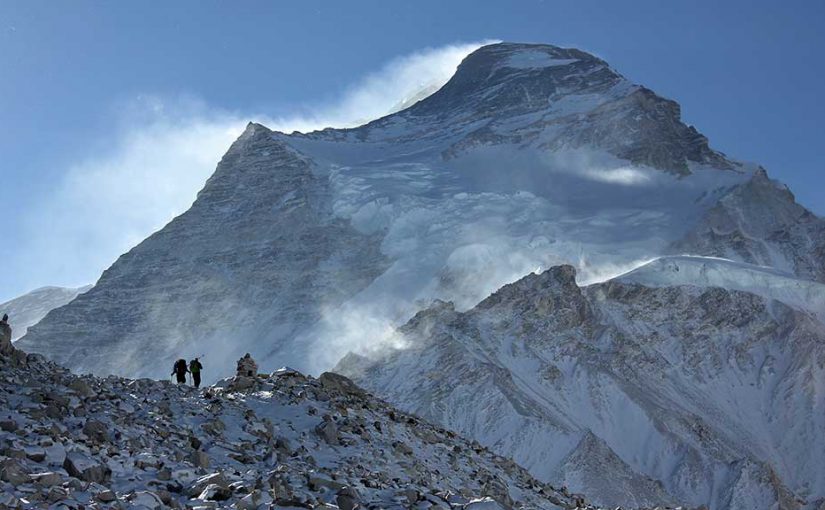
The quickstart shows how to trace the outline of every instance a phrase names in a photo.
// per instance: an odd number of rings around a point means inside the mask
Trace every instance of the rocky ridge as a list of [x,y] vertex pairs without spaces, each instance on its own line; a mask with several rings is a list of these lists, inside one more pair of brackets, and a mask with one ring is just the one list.
[[[825,325],[815,313],[788,305],[799,299],[787,289],[786,276],[776,277],[782,291],[775,300],[762,282],[761,295],[706,285],[641,285],[632,281],[634,273],[600,284],[578,287],[572,266],[558,266],[507,285],[465,313],[442,301],[419,313],[400,329],[406,347],[369,358],[350,355],[336,368],[406,410],[480,441],[502,455],[511,456],[542,480],[562,480],[574,490],[587,490],[599,504],[633,506],[665,501],[722,509],[818,508],[825,502],[822,400],[817,395],[825,380]],[[656,270],[641,274],[650,283]],[[612,476],[601,475],[607,465]]]
[[431,508],[481,510],[505,508],[594,509],[582,497],[533,479],[525,470],[479,445],[396,409],[364,392],[343,376],[327,372],[317,379],[286,369],[255,377],[234,377],[201,391],[163,381],[77,376],[43,358],[18,351],[0,357],[0,503],[0,508],[112,509],[213,508],[254,509],[279,508]]

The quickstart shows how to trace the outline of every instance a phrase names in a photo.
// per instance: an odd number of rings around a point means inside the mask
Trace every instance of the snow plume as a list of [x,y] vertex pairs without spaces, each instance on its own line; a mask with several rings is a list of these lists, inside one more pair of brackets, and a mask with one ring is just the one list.
[[408,345],[404,337],[397,329],[404,321],[392,320],[385,309],[377,303],[354,303],[345,304],[339,307],[326,307],[321,310],[322,317],[319,329],[312,332],[310,336],[314,337],[314,342],[307,352],[305,364],[310,373],[319,373],[328,370],[349,353],[370,357],[377,356],[384,352],[404,348]]
[[303,108],[308,114],[273,119],[261,114],[225,111],[191,97],[171,98],[144,96],[120,107],[115,128],[90,146],[90,154],[82,160],[69,163],[50,194],[33,200],[22,231],[26,232],[10,263],[12,271],[18,274],[17,290],[10,290],[12,297],[25,289],[45,285],[81,285],[95,281],[99,274],[120,255],[187,209],[223,154],[249,121],[256,121],[280,131],[307,131],[330,127],[350,127],[369,121],[411,104],[435,91],[449,79],[462,59],[486,42],[477,42],[428,49],[393,60],[378,71],[358,80],[334,103]]
[[341,128],[358,126],[407,107],[435,92],[452,77],[461,61],[470,53],[484,45],[496,42],[490,40],[431,48],[392,60],[380,70],[366,76],[347,89],[342,98],[334,103],[309,108],[307,114],[276,119],[269,127],[284,132],[299,131],[306,132],[330,127]]

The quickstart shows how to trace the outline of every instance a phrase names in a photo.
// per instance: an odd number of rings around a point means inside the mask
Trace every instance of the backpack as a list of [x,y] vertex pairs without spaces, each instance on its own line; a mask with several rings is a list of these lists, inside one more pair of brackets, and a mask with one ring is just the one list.
[[178,373],[182,373],[186,372],[186,363],[184,359],[180,359],[175,362],[174,368],[174,372]]

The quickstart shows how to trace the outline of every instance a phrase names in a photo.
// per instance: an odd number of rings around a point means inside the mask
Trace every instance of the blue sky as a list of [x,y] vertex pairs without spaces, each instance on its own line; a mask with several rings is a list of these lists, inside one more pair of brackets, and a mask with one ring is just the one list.
[[[452,62],[455,45],[493,39],[576,46],[601,56],[629,78],[681,103],[684,119],[709,137],[713,147],[739,159],[760,162],[775,177],[788,184],[802,203],[820,215],[825,215],[825,132],[820,125],[825,114],[821,93],[825,88],[825,2],[655,1],[613,2],[494,1],[220,2],[0,1],[0,176],[4,192],[0,207],[5,235],[0,251],[3,272],[0,301],[41,285],[80,285],[91,281],[122,252],[186,207],[243,121],[251,119],[292,119],[284,127],[306,118],[315,122],[348,120],[383,88],[390,97],[400,85],[396,67],[418,57],[436,65]],[[377,112],[388,96],[375,99]]]

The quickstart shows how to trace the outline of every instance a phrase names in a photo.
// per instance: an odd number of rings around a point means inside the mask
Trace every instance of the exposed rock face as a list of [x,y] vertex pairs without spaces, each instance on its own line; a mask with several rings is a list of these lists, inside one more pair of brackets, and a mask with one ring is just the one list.
[[[684,286],[666,275],[661,286],[643,286],[633,282],[633,275],[583,288],[576,286],[572,267],[564,266],[528,276],[504,288],[464,313],[442,302],[420,313],[401,329],[407,347],[373,359],[350,357],[338,368],[401,407],[474,438],[503,455],[509,455],[544,480],[562,480],[575,491],[584,489],[603,505],[648,505],[670,501],[713,508],[799,508],[825,498],[825,437],[821,435],[823,403],[816,393],[825,383],[825,326],[815,314],[769,297],[773,289],[787,303],[799,299],[787,292],[788,278],[777,275],[776,290],[762,280],[752,280],[760,294],[712,287],[687,273]],[[825,294],[822,286],[805,290]]]
[[246,132],[235,142],[201,192],[191,209],[122,257],[104,273],[95,288],[77,298],[70,306],[53,311],[48,320],[37,326],[21,342],[21,348],[44,353],[81,371],[160,375],[155,364],[134,363],[136,359],[172,360],[184,353],[203,349],[209,352],[214,373],[227,372],[235,353],[248,351],[266,354],[273,350],[286,349],[295,332],[319,319],[322,304],[332,306],[355,294],[386,268],[378,249],[379,238],[357,233],[346,220],[335,218],[331,211],[329,179],[312,173],[311,162],[290,147],[274,139],[267,129],[251,123]]
[[[232,391],[233,379],[200,392],[166,382],[85,376],[80,378],[36,355],[29,355],[25,370],[0,355],[0,408],[19,427],[0,427],[0,506],[11,508],[87,508],[199,508],[253,509],[266,508],[395,508],[411,506],[437,508],[477,508],[596,509],[585,501],[532,478],[524,469],[476,444],[396,409],[371,396],[340,375],[326,375],[327,384],[293,371],[279,371],[269,377],[255,378],[252,386],[243,392]],[[49,415],[48,402],[71,402],[72,413],[61,416]],[[333,441],[311,433],[316,427],[334,431]]]
[[[460,150],[486,143],[529,145],[551,150],[586,147],[603,149],[619,158],[682,175],[689,174],[688,162],[709,164],[717,168],[729,169],[734,167],[722,154],[709,149],[706,138],[680,120],[680,106],[673,101],[662,98],[646,88],[631,85],[605,62],[583,51],[545,45],[502,43],[481,48],[467,57],[461,64],[454,78],[433,95],[397,115],[419,126],[437,126],[448,118],[454,131],[456,125],[484,124],[445,151],[445,157],[455,157]],[[595,108],[583,111],[573,109],[563,112],[567,99],[585,96],[597,98]],[[362,137],[380,136],[381,128],[396,121],[393,116],[357,130]],[[563,115],[535,115],[547,109],[548,103]],[[523,119],[516,129],[509,125],[514,117]]]

